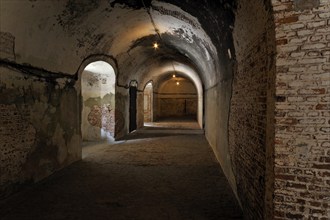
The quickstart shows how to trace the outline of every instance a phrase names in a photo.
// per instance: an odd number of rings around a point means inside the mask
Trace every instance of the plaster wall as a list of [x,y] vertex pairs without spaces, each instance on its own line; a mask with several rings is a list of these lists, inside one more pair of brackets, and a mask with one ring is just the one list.
[[231,80],[227,80],[220,83],[216,86],[207,90],[205,93],[205,135],[214,152],[214,153],[222,168],[233,190],[237,197],[236,179],[233,172],[232,163],[230,155],[228,139],[228,124],[230,108],[231,88]]
[[[82,74],[81,86],[82,92],[82,123],[81,127],[82,131],[82,137],[84,141],[94,141],[111,138],[111,136],[114,137],[115,125],[115,74],[113,68],[108,64],[104,62],[96,66],[96,62],[92,63],[86,67]],[[94,64],[97,68],[90,69],[90,65]]]
[[145,88],[144,91],[144,122],[152,122],[153,120],[153,87],[152,83],[148,83]]
[[[130,74],[134,71],[135,78],[140,82],[149,66],[154,61],[159,57],[165,57],[169,54],[176,54],[178,50],[196,63],[206,74],[201,76],[206,84],[210,85],[215,82],[216,75],[208,75],[215,68],[217,52],[210,39],[203,29],[197,18],[191,15],[174,4],[170,4],[163,1],[153,1],[146,5],[152,9],[150,11],[165,44],[171,45],[176,44],[175,50],[164,47],[157,52],[150,46],[153,41],[157,39],[146,8],[137,1],[117,1],[111,2],[103,0],[99,1],[90,0],[84,1],[59,1],[51,3],[47,1],[38,0],[34,1],[2,1],[0,11],[0,21],[1,31],[15,36],[15,59],[17,63],[22,64],[26,63],[55,72],[60,72],[74,75],[83,59],[93,54],[110,54],[116,58],[118,65],[123,66],[122,75],[118,75],[118,83],[126,87],[130,81]],[[196,62],[206,57],[207,62]],[[139,66],[138,70],[135,65]]]
[[75,80],[68,78],[56,76],[53,79],[51,75],[41,76],[31,68],[27,69],[20,66],[14,66],[2,63],[0,67],[0,152],[1,159],[0,168],[0,197],[4,197],[26,186],[30,183],[36,182],[48,176],[58,170],[81,158],[81,145],[79,118],[78,112],[79,108],[79,104],[77,92],[74,86]]

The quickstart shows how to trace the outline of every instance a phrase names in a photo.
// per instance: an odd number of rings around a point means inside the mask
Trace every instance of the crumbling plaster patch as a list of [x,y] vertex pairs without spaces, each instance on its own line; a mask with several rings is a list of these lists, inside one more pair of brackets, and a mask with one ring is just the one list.
[[217,56],[217,51],[210,38],[204,30],[196,17],[194,17],[188,13],[176,6],[171,4],[162,2],[154,1],[152,4],[152,9],[151,13],[155,18],[155,23],[159,24],[158,28],[161,33],[165,33],[166,32],[173,36],[177,35],[177,37],[182,39],[190,44],[199,44],[202,48],[203,54],[207,59],[209,61],[211,54],[216,60]]
[[[33,65],[53,71],[74,74],[82,59],[92,54],[111,53],[120,63],[127,57],[120,55],[129,50],[131,42],[142,37],[155,34],[149,18],[144,8],[137,8],[134,10],[116,3],[112,8],[106,1],[97,2],[93,1],[84,10],[80,10],[85,3],[78,2],[74,5],[72,1],[61,1],[49,6],[43,1],[37,1],[35,2],[23,2],[19,6],[14,2],[4,2],[4,7],[1,7],[1,31],[10,32],[15,37],[16,45],[17,63],[33,63]],[[162,33],[167,33],[182,43],[186,42],[185,47],[180,49],[183,54],[188,54],[198,43],[201,53],[216,60],[216,50],[207,35],[198,23],[198,20],[181,9],[173,5],[157,1],[153,1],[154,8],[152,11],[153,16]],[[213,62],[203,62],[204,73],[209,74],[214,72],[212,65]],[[198,61],[198,52],[188,55]],[[18,28],[17,24],[32,24],[26,26]],[[176,32],[179,30],[183,30],[185,34],[183,35]],[[132,71],[126,70],[120,71],[124,74]],[[11,17],[15,14],[20,14],[20,17]],[[137,62],[138,67],[143,62]],[[156,11],[161,9],[162,13]],[[76,46],[79,41],[80,46]],[[38,12],[38,16],[34,15]]]
[[82,117],[81,122],[82,136],[83,140],[97,140],[106,139],[114,136],[115,130],[115,87],[116,77],[113,69],[110,64],[103,61],[96,61],[87,65],[82,73],[81,81],[82,97]]
[[[1,161],[10,161],[10,163],[1,163],[1,183],[0,185],[1,197],[6,195],[15,190],[15,184],[19,189],[19,184],[25,183],[29,181],[37,181],[79,159],[81,155],[77,153],[77,145],[80,146],[79,134],[77,134],[78,116],[71,113],[77,106],[77,94],[69,82],[62,90],[58,85],[55,79],[47,79],[23,73],[8,64],[6,65],[2,63],[0,70],[0,105],[7,110],[2,111],[0,142],[6,145],[0,145],[0,151],[8,153],[1,153]],[[10,113],[6,113],[10,109]],[[18,136],[20,133],[22,137]]]

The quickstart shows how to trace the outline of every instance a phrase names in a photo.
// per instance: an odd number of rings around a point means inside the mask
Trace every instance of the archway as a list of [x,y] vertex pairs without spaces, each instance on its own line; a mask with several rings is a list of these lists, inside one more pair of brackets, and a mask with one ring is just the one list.
[[144,91],[144,123],[148,122],[152,122],[153,120],[153,86],[152,82],[150,82],[146,84]]
[[109,63],[102,61],[96,61],[87,65],[84,69],[81,76],[82,104],[81,129],[82,133],[82,141],[95,141],[108,140],[113,138],[115,134],[115,88],[116,76],[113,67]]
[[156,103],[156,114],[157,120],[168,120],[181,121],[192,120],[197,122],[198,102],[198,95],[197,90],[193,82],[187,78],[182,76],[174,75],[171,78],[166,80],[161,83],[158,89]]
[[143,77],[141,80],[141,84],[145,85],[152,80],[153,90],[153,121],[157,120],[157,103],[158,91],[161,85],[166,81],[172,78],[174,74],[177,77],[183,77],[192,83],[191,87],[192,86],[196,88],[197,94],[197,115],[198,127],[204,129],[204,84],[202,80],[199,75],[198,70],[188,64],[173,61],[169,62],[165,61],[160,63],[156,62],[150,66],[149,70],[143,73]]

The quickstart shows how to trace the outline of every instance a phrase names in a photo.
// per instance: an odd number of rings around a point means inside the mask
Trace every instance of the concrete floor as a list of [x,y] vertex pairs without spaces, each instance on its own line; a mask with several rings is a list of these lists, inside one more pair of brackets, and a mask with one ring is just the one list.
[[158,220],[167,219],[242,219],[242,214],[230,187],[204,136],[200,134],[189,135],[167,134],[151,134],[135,133],[133,139],[111,143],[91,143],[83,148],[83,160],[74,164],[24,192],[19,193],[0,203],[0,216],[1,220],[14,219],[34,219],[75,219],[84,220],[111,219],[115,220],[124,219]]

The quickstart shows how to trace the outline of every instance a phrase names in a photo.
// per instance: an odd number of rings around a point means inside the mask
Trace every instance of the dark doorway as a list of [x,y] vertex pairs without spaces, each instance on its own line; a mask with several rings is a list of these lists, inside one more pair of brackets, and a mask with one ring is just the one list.
[[137,126],[137,111],[136,107],[137,93],[137,87],[133,86],[130,86],[129,91],[130,98],[129,113],[130,117],[129,126],[129,132],[136,130]]

